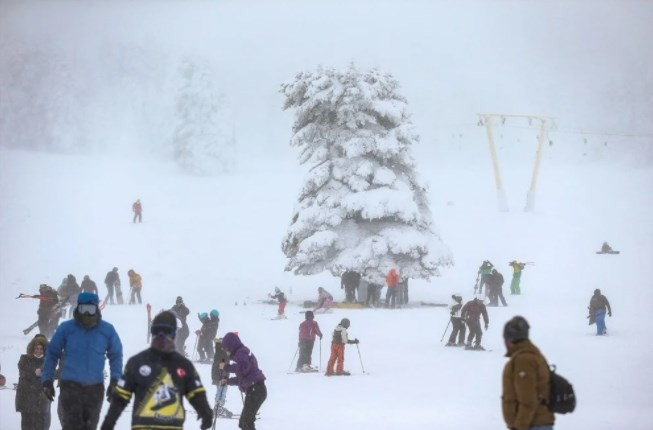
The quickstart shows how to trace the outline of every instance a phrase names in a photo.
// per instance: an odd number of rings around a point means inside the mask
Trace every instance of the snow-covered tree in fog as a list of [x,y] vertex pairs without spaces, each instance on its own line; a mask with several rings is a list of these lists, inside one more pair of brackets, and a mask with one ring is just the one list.
[[416,165],[411,153],[411,145],[419,140],[408,114],[406,100],[398,92],[399,83],[390,75],[374,69],[364,74],[351,65],[345,72],[326,67],[298,74],[293,81],[283,84],[281,91],[286,97],[284,109],[294,108],[296,113],[291,144],[300,151],[300,163],[309,165],[310,169],[281,249],[289,259],[285,269],[304,276],[328,270],[337,277],[346,269],[358,270],[368,281],[382,283],[388,270],[393,267],[398,268],[402,277],[426,279],[438,274],[438,268],[452,264],[451,253],[441,241],[433,225],[425,188],[419,181],[415,171]]
[[207,175],[221,173],[228,171],[235,161],[235,141],[232,130],[232,123],[227,112],[224,108],[222,95],[217,89],[209,68],[204,64],[192,59],[185,58],[182,62],[179,71],[181,82],[176,101],[176,126],[173,139],[174,156],[179,165],[187,172],[200,175]]

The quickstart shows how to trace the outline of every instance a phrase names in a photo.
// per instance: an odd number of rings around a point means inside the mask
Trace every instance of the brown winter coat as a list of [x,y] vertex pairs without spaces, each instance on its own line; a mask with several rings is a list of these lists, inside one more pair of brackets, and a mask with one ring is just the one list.
[[17,412],[38,414],[47,412],[49,406],[49,402],[43,394],[40,379],[35,372],[37,368],[42,368],[45,356],[38,358],[33,355],[35,346],[39,342],[44,348],[44,354],[48,344],[47,340],[42,337],[31,339],[27,347],[27,354],[21,355],[18,365],[19,371],[19,378],[16,390],[15,404]]
[[546,404],[550,395],[549,380],[549,368],[546,360],[537,347],[527,339],[515,344],[510,344],[507,356],[511,358],[504,366],[502,388],[502,407],[504,420],[508,428],[516,430],[528,430],[529,426],[550,425],[554,424],[554,416]]

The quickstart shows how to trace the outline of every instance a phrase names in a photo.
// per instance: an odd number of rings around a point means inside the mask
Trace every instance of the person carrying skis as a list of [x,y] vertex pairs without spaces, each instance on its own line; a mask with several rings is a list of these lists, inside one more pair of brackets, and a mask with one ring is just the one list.
[[129,304],[136,304],[136,298],[138,299],[138,303],[142,304],[141,296],[142,284],[142,279],[141,275],[137,273],[132,269],[128,270],[128,275],[130,284],[130,288],[131,292]]
[[485,292],[485,298],[491,293],[488,290],[488,286],[491,273],[494,266],[489,260],[484,260],[479,268],[477,275],[477,287],[475,287],[474,293],[478,293],[481,294],[484,286],[486,287]]
[[225,335],[223,339],[223,346],[229,355],[231,361],[235,362],[235,364],[219,363],[219,369],[236,375],[227,379],[223,377],[220,383],[223,385],[238,385],[240,391],[245,393],[245,397],[244,404],[239,422],[239,428],[244,429],[255,429],[256,414],[267,397],[267,389],[264,381],[266,379],[262,371],[259,369],[257,360],[253,353],[242,343],[237,334],[230,332]]
[[190,361],[175,351],[176,318],[170,311],[162,311],[153,319],[150,331],[152,338],[149,348],[129,358],[124,371],[110,398],[110,406],[102,423],[101,430],[113,430],[119,417],[134,395],[134,406],[132,410],[131,429],[156,429],[183,430],[185,415],[183,397],[187,399],[201,420],[200,429],[208,429],[212,426],[213,418],[211,408],[207,400],[206,391],[194,366]]
[[95,294],[99,296],[99,294],[97,286],[94,281],[90,279],[89,275],[85,275],[81,284],[81,292],[83,292]]
[[214,418],[221,417],[232,418],[233,413],[224,407],[226,400],[228,385],[223,385],[219,382],[224,379],[229,379],[229,373],[219,368],[220,363],[229,363],[229,355],[223,346],[223,338],[216,338],[214,342],[215,352],[211,373],[212,377],[212,382],[217,388],[213,412],[214,414]]
[[133,213],[134,211],[133,223],[136,223],[137,218],[140,224],[142,221],[142,205],[139,198],[137,201],[133,203],[132,208]]
[[120,280],[117,267],[113,267],[113,269],[107,273],[104,282],[108,291],[107,296],[106,303],[113,305],[114,303],[114,288],[119,291],[120,284]]
[[397,289],[399,282],[399,276],[395,268],[391,268],[386,276],[387,291],[386,296],[386,300],[385,307],[394,309],[396,306]]
[[498,301],[501,300],[503,306],[507,306],[506,301],[502,293],[502,287],[504,283],[504,278],[502,274],[494,267],[487,283],[486,291],[490,290],[489,297],[490,302],[487,306],[498,306]]
[[171,312],[181,321],[181,328],[178,329],[175,339],[175,344],[177,352],[184,356],[188,356],[185,352],[185,342],[189,335],[189,327],[187,324],[187,317],[190,312],[188,308],[185,305],[181,296],[177,296],[175,305],[171,308]]
[[344,289],[346,297],[345,301],[348,303],[356,303],[356,291],[360,284],[361,277],[360,273],[351,270],[347,270],[342,274],[341,279],[341,289]]
[[590,320],[589,325],[596,323],[597,332],[596,335],[603,335],[607,334],[607,329],[605,321],[606,308],[609,317],[613,316],[612,315],[610,304],[606,296],[602,295],[600,289],[595,289],[588,308],[590,313],[588,317]]
[[268,295],[270,298],[278,300],[279,305],[278,306],[278,310],[277,319],[283,319],[287,318],[285,314],[285,308],[288,301],[284,293],[280,289],[279,287],[275,287],[275,295]]
[[60,312],[58,294],[53,288],[45,284],[41,284],[39,288],[39,295],[36,297],[39,298],[39,306],[37,311],[39,332],[49,338],[52,336],[58,324],[60,316]]
[[[446,345],[447,347],[458,346],[465,346],[465,335],[466,329],[465,324],[461,316],[462,304],[462,296],[456,294],[451,295],[452,302],[449,306],[450,314],[451,316],[452,332]],[[458,338],[458,342],[456,345],[456,338]]]
[[525,267],[525,263],[518,262],[513,260],[509,264],[513,269],[513,275],[511,283],[511,295],[520,295],[520,280],[522,272]]
[[312,356],[312,352],[314,345],[316,334],[321,340],[323,336],[318,324],[314,319],[314,313],[311,311],[306,311],[305,316],[305,320],[299,326],[299,341],[298,345],[299,351],[299,356],[295,372],[308,372],[315,371],[315,369],[311,367]]
[[96,429],[105,392],[103,382],[105,361],[108,357],[110,368],[110,383],[106,393],[109,398],[122,372],[122,347],[119,336],[112,325],[102,319],[98,306],[99,300],[97,295],[89,293],[80,293],[74,315],[74,319],[63,322],[57,329],[48,346],[41,377],[43,392],[50,401],[54,401],[55,391],[53,382],[56,365],[63,359],[64,363],[60,377],[60,401],[62,405],[64,429]]
[[[344,371],[344,353],[346,344],[358,344],[360,340],[356,339],[350,340],[348,336],[348,332],[347,330],[350,326],[350,320],[346,318],[343,318],[333,331],[333,333],[330,358],[327,364],[326,376],[347,376],[351,375],[348,371]],[[336,370],[334,374],[334,364],[336,366]]]
[[28,344],[26,354],[21,355],[18,364],[19,374],[19,378],[16,390],[15,405],[16,411],[21,414],[21,428],[24,430],[48,430],[50,421],[50,402],[45,396],[42,389],[40,381],[44,359],[44,355],[48,345],[47,339],[44,335],[38,334]]
[[314,312],[324,313],[329,311],[333,305],[333,296],[322,287],[318,287],[318,301],[316,307],[314,308]]
[[[489,323],[489,319],[487,311],[482,299],[478,296],[465,304],[462,308],[461,313],[462,319],[466,322],[469,329],[469,333],[466,346],[465,347],[466,350],[486,350],[481,346],[482,332],[480,322],[480,317],[482,314],[485,325],[485,330],[487,331]],[[472,342],[475,338],[474,346],[472,346]]]

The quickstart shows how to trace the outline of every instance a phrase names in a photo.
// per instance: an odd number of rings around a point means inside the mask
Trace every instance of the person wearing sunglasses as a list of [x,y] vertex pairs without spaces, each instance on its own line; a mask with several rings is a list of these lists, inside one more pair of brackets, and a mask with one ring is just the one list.
[[72,428],[89,430],[97,428],[105,391],[103,382],[105,361],[108,357],[110,368],[110,382],[107,392],[107,400],[122,373],[123,355],[121,341],[113,325],[103,320],[98,305],[100,300],[96,294],[84,292],[78,296],[73,319],[61,323],[55,332],[47,349],[41,379],[44,394],[52,402],[56,394],[53,383],[55,369],[60,360],[64,363],[60,377],[60,401],[63,413],[63,428]]

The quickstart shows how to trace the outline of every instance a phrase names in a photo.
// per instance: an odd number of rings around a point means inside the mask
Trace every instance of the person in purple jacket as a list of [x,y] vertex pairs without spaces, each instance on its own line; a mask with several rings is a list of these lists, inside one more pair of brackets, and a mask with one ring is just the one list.
[[314,319],[314,313],[311,311],[305,311],[305,321],[302,322],[299,327],[299,357],[297,363],[296,372],[314,372],[318,370],[311,367],[311,361],[316,334],[321,340],[323,336],[318,324]]
[[244,405],[239,422],[239,428],[246,430],[255,430],[255,424],[256,414],[267,396],[267,390],[264,382],[266,378],[261,370],[259,369],[257,359],[246,346],[244,346],[236,333],[230,332],[225,335],[222,343],[223,347],[229,354],[230,361],[236,362],[233,364],[225,365],[225,363],[219,363],[219,369],[236,375],[228,379],[223,379],[219,382],[223,385],[237,385],[241,391],[245,393]]

